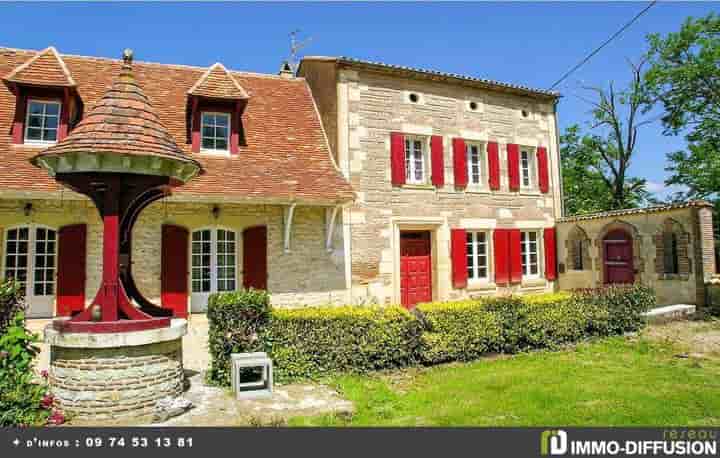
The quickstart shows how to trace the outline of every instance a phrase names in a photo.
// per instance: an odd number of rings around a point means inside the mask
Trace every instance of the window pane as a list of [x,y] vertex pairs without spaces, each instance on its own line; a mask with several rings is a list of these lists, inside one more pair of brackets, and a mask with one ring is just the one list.
[[40,129],[32,128],[28,128],[27,131],[27,136],[26,138],[30,140],[41,140],[42,130]]
[[44,130],[43,131],[43,140],[46,141],[56,141],[57,137],[57,131],[55,130],[50,130],[46,129]]
[[31,128],[41,128],[42,126],[42,117],[38,116],[33,116],[31,115],[28,120],[28,127]]
[[204,137],[202,141],[202,148],[205,149],[214,149],[215,146],[214,141],[212,138],[206,138]]
[[56,117],[47,117],[49,118],[45,118],[45,125],[44,127],[48,129],[56,129],[58,125],[58,118]]
[[227,150],[228,148],[226,139],[217,139],[215,145],[215,149],[220,150]]
[[45,114],[48,115],[57,116],[59,113],[59,104],[55,103],[49,103],[45,104]]
[[29,111],[31,115],[42,115],[44,110],[43,104],[38,102],[32,101],[29,105]]
[[220,126],[227,127],[229,123],[229,115],[216,115],[216,119],[215,120],[217,125]]

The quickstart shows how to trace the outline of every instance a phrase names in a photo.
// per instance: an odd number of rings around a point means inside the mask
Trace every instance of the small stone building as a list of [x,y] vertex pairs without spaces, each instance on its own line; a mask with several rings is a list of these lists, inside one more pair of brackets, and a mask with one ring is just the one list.
[[557,221],[559,289],[591,288],[613,283],[629,283],[638,282],[655,288],[659,305],[684,304],[704,305],[706,301],[706,285],[716,273],[712,221],[712,205],[703,201],[691,201],[684,203],[615,211],[561,218]]

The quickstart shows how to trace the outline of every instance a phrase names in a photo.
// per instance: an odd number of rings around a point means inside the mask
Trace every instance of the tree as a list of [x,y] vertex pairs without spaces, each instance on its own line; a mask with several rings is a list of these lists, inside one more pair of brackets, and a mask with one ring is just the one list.
[[666,184],[678,184],[687,186],[688,190],[683,197],[717,200],[720,189],[720,17],[712,13],[705,17],[697,19],[687,18],[679,32],[669,33],[665,38],[656,33],[648,36],[649,47],[648,60],[650,67],[644,78],[648,93],[652,100],[661,103],[665,112],[661,119],[667,135],[678,135],[684,132],[687,143],[687,151],[675,151],[667,155],[669,164],[665,169],[672,173]]
[[592,107],[591,133],[583,135],[577,125],[570,126],[561,137],[561,152],[566,210],[568,214],[636,207],[649,200],[649,194],[646,189],[646,180],[629,176],[628,170],[635,151],[640,127],[652,121],[639,119],[649,103],[642,80],[642,70],[643,62],[636,65],[630,63],[632,78],[628,88],[617,93],[612,82],[606,88],[590,87],[585,88],[595,95],[595,99],[585,99]]

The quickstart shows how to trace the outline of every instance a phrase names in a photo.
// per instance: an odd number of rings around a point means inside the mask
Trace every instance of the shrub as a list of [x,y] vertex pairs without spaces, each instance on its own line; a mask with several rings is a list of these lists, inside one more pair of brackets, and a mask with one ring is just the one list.
[[300,309],[280,309],[272,311],[268,327],[263,333],[263,339],[276,365],[279,378],[315,378],[326,374],[340,372],[358,372],[407,366],[415,363],[422,330],[421,324],[413,314],[398,306],[383,307],[379,306],[352,306],[332,307],[312,307]]
[[58,412],[51,414],[53,399],[47,393],[47,387],[44,382],[38,383],[33,380],[34,359],[40,350],[37,346],[38,336],[28,331],[25,327],[24,307],[19,285],[13,282],[6,282],[0,286],[0,307],[2,307],[2,329],[0,329],[0,426],[44,425],[51,418],[56,422],[62,422],[62,417]]
[[222,385],[229,385],[229,359],[231,353],[262,350],[268,352],[274,361],[277,376],[282,379],[311,378],[338,372],[361,372],[406,366],[417,363],[432,364],[449,361],[466,361],[475,359],[488,352],[512,353],[537,348],[554,348],[592,336],[603,336],[637,330],[643,323],[642,313],[655,305],[655,298],[651,289],[643,286],[631,286],[524,296],[509,296],[450,302],[420,304],[413,313],[396,306],[387,307],[375,306],[313,307],[294,309],[268,309],[266,293],[257,292],[226,293],[211,296],[208,312],[210,322],[211,380]]
[[487,352],[500,350],[502,346],[503,334],[503,325],[501,315],[485,308],[483,304],[476,301],[468,300],[455,302],[420,304],[417,308],[423,319],[426,331],[422,336],[421,358],[424,363],[431,364],[455,360],[464,361],[475,359]]
[[235,292],[228,292],[213,294],[209,297],[207,314],[209,325],[208,335],[211,364],[207,375],[208,381],[223,385],[229,385],[230,375],[230,354],[262,350],[263,344],[259,338],[259,330],[266,325],[270,315],[269,300],[268,294],[264,291],[249,289]]

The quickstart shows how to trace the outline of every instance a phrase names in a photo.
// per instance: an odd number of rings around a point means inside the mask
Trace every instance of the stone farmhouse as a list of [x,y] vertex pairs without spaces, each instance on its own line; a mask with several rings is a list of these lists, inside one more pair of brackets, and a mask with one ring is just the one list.
[[[132,78],[137,100],[130,101],[112,88],[124,61],[62,54],[51,47],[41,51],[0,48],[0,164],[0,264],[2,278],[14,277],[23,284],[32,317],[73,316],[89,306],[102,280],[102,222],[93,201],[59,185],[43,169],[74,171],[97,169],[81,151],[111,141],[116,146],[127,128],[147,136],[147,148],[166,148],[199,162],[203,173],[176,190],[160,196],[137,216],[130,243],[120,244],[122,287],[180,316],[206,310],[209,294],[249,287],[268,289],[275,305],[380,302],[412,306],[420,302],[486,295],[548,291],[641,281],[657,288],[661,303],[705,303],[705,285],[715,271],[711,207],[701,202],[578,217],[563,216],[557,121],[557,93],[488,80],[344,58],[305,57],[295,75],[285,64],[278,75],[231,71],[219,63],[208,68],[135,62],[126,78]],[[163,170],[162,150],[154,151],[156,159],[140,161],[134,153],[143,148],[136,140],[117,151],[117,164],[102,164],[104,169],[133,169],[182,177],[186,170]]]

